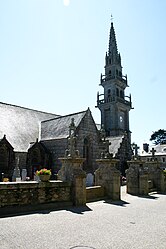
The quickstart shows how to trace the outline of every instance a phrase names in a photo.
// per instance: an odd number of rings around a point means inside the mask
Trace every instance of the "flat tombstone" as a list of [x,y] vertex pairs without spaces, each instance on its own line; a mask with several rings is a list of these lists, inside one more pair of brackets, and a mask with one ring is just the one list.
[[86,179],[86,186],[89,187],[94,185],[94,175],[92,173],[88,173]]

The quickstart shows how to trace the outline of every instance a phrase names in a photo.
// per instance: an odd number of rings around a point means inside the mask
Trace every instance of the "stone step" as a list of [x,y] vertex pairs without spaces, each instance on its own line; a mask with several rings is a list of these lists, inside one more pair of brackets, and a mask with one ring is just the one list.
[[156,192],[157,192],[157,189],[155,188],[150,188],[149,191],[149,193]]

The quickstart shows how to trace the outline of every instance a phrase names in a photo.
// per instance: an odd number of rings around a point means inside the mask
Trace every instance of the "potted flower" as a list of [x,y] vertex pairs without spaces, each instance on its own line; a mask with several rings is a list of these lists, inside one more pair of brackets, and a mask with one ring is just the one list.
[[36,175],[39,176],[40,180],[43,181],[48,181],[50,178],[51,174],[51,170],[49,169],[44,168],[36,171]]

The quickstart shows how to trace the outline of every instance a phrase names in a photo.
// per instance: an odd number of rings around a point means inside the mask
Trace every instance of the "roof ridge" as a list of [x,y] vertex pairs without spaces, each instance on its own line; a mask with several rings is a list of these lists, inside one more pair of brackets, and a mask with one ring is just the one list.
[[85,113],[88,111],[86,110],[87,111],[82,111],[78,112],[65,115],[61,116],[63,115],[57,117],[46,120],[41,121],[41,123],[42,123],[53,120],[66,117],[78,114]]
[[34,109],[29,108],[17,105],[7,103],[1,102],[0,103],[1,104],[11,106],[24,109],[33,111],[47,114],[57,115],[59,117],[61,116],[56,114],[43,111],[41,111]]

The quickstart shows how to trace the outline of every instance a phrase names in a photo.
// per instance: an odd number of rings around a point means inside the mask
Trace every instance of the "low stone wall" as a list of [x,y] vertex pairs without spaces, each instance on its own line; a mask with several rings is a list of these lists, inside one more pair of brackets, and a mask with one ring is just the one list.
[[34,205],[51,203],[66,202],[71,202],[71,184],[66,182],[59,181],[39,182],[32,181],[30,182],[7,182],[5,183],[1,182],[0,185],[0,206],[1,208],[28,205]]
[[135,195],[148,195],[148,193],[155,191],[159,192],[164,193],[166,192],[166,181],[165,181],[163,172],[160,167],[159,161],[155,161],[145,162],[138,159],[133,160],[128,162],[129,168],[126,172],[127,184],[127,193]]
[[91,187],[87,187],[86,190],[86,200],[89,201],[93,201],[104,198],[105,196],[105,192],[104,187],[100,186],[93,186]]

